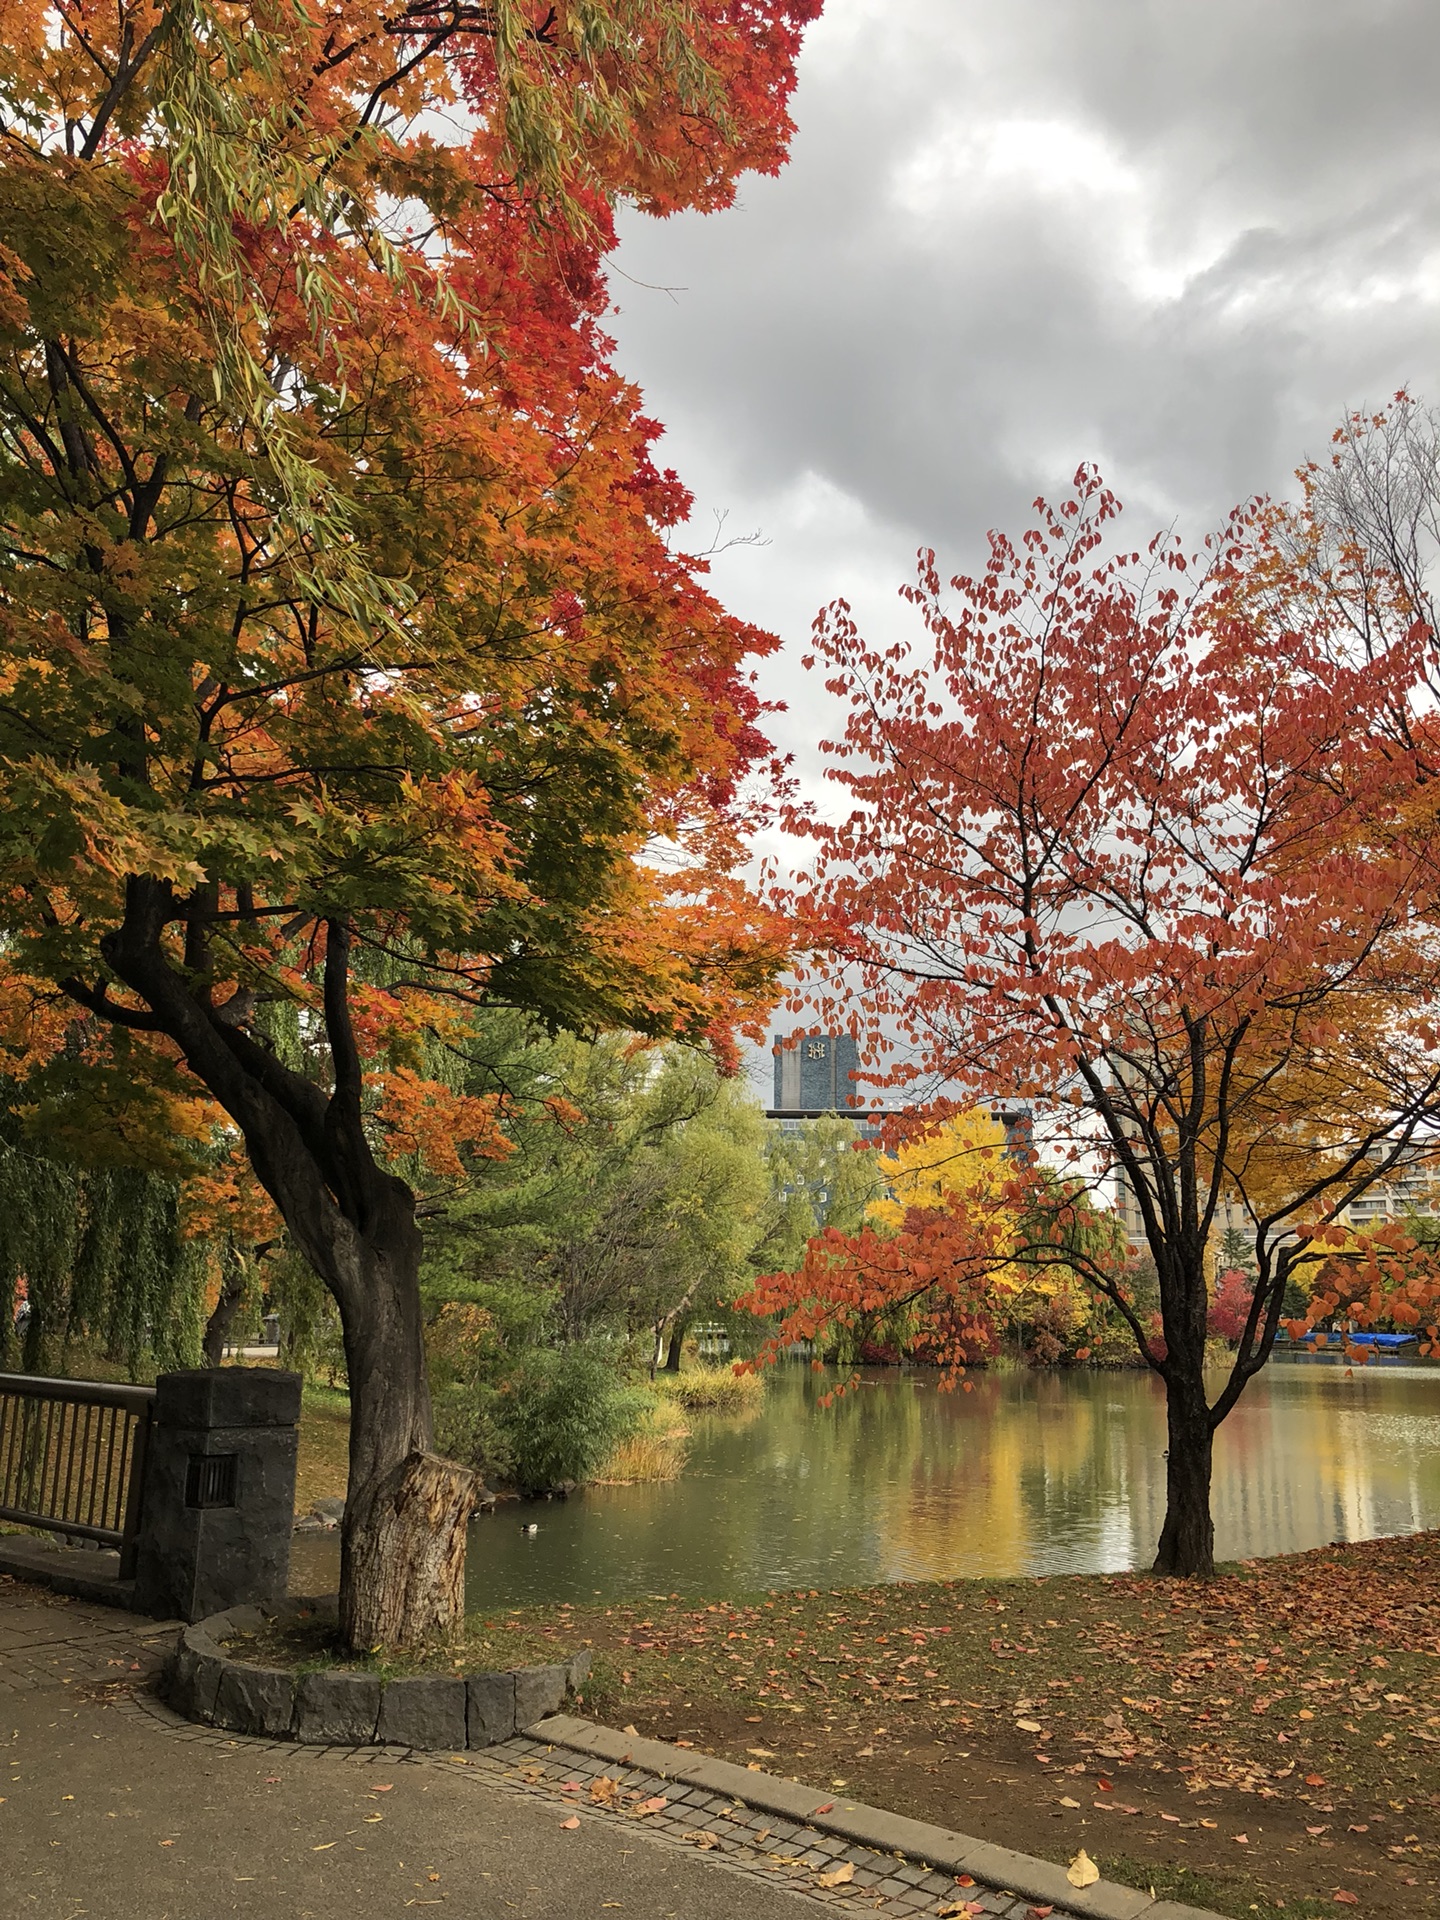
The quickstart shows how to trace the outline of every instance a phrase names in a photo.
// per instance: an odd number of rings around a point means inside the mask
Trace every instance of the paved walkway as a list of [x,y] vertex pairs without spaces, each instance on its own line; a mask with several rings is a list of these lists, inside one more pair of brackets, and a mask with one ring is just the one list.
[[[452,1757],[378,1749],[317,1749],[239,1739],[177,1720],[147,1687],[175,1629],[0,1579],[0,1916],[16,1920],[200,1920],[237,1913],[258,1920],[357,1920],[431,1906],[477,1920],[523,1915],[546,1920],[614,1913],[624,1920],[800,1920],[809,1912],[894,1914],[898,1920],[973,1903],[975,1916],[1023,1920],[1027,1905],[695,1790],[683,1794],[652,1776],[521,1739],[479,1755]],[[849,1864],[854,1877],[828,1890],[820,1880]]]

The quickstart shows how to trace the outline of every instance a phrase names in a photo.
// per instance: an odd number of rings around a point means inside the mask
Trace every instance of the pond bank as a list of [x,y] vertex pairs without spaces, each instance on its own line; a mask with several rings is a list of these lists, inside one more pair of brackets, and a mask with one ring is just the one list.
[[1423,1534],[1247,1564],[1204,1584],[1104,1575],[785,1592],[743,1602],[625,1604],[524,1610],[490,1617],[488,1628],[527,1641],[545,1625],[596,1653],[583,1713],[822,1786],[1061,1861],[1083,1845],[1108,1876],[1232,1914],[1334,1912],[1337,1894],[1354,1893],[1359,1911],[1384,1916],[1428,1916],[1440,1868],[1440,1534]]

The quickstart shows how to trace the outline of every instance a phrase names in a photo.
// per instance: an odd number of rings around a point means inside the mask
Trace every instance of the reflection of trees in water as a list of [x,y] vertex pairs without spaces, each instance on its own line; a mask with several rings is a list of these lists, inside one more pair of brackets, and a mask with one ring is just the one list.
[[[771,1394],[760,1460],[711,1456],[709,1474],[735,1473],[737,1497],[717,1501],[710,1517],[764,1585],[776,1583],[762,1571],[775,1544],[769,1502],[745,1497],[745,1483],[775,1475],[799,1491],[781,1550],[786,1563],[830,1559],[842,1542],[850,1579],[945,1578],[959,1573],[1001,1575],[1079,1567],[1116,1570],[1147,1563],[1164,1514],[1164,1406],[1154,1382],[1139,1373],[977,1376],[971,1392],[941,1393],[930,1376],[889,1373],[867,1382],[826,1411],[815,1405],[826,1379],[782,1374]],[[1362,1400],[1330,1404],[1340,1381],[1264,1382],[1223,1442],[1215,1489],[1218,1536],[1227,1555],[1272,1553],[1427,1524],[1440,1518],[1440,1447],[1376,1449],[1366,1441],[1378,1410]],[[1417,1410],[1440,1409],[1440,1374],[1416,1379]],[[1402,1382],[1376,1383],[1389,1399]]]
[[1440,1372],[1379,1369],[1346,1377],[1302,1363],[1274,1368],[1263,1378],[1270,1391],[1241,1406],[1221,1433],[1217,1461],[1215,1513],[1218,1543],[1228,1555],[1287,1552],[1335,1539],[1359,1539],[1435,1525],[1440,1512]]
[[[666,1486],[605,1490],[542,1514],[542,1538],[526,1544],[508,1524],[476,1542],[475,1571],[497,1554],[495,1601],[683,1591],[725,1597],[800,1583],[821,1588],[883,1581],[1124,1568],[1148,1563],[1163,1515],[1163,1407],[1152,1382],[1138,1374],[977,1376],[972,1393],[939,1394],[931,1375],[887,1372],[825,1410],[815,1404],[832,1379],[799,1366],[779,1369],[759,1422],[698,1419],[691,1464],[681,1480]],[[1298,1366],[1268,1371],[1222,1432],[1216,1474],[1217,1540],[1225,1558],[1274,1553],[1440,1522],[1440,1373],[1349,1381]],[[504,1567],[513,1557],[523,1586],[503,1596]]]
[[914,1460],[905,1497],[896,1496],[887,1528],[892,1577],[942,1578],[958,1569],[1002,1575],[1038,1571],[1086,1552],[1091,1565],[1129,1565],[1136,1556],[1136,1520],[1149,1523],[1164,1411],[1149,1381],[1139,1376],[1043,1375],[979,1378],[969,1396],[931,1391],[924,1396],[926,1440]]

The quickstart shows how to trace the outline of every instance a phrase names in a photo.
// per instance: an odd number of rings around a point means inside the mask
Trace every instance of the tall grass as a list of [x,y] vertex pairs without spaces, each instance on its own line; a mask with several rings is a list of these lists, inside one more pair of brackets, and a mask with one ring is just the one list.
[[656,1407],[640,1430],[619,1441],[595,1473],[594,1478],[600,1484],[633,1484],[671,1481],[678,1477],[683,1468],[690,1438],[690,1429],[679,1421],[671,1408],[662,1405]]
[[765,1399],[766,1383],[764,1377],[756,1372],[736,1373],[731,1366],[702,1366],[687,1372],[658,1374],[651,1384],[655,1392],[690,1412],[709,1411],[733,1413],[757,1411]]

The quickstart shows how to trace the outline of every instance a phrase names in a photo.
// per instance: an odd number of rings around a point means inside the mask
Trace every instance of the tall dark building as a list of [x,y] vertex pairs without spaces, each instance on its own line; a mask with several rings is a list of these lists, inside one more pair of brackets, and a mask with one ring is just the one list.
[[864,1103],[855,1079],[860,1067],[858,1043],[850,1035],[799,1033],[777,1037],[774,1046],[774,1108],[777,1113],[812,1114],[835,1112],[845,1114]]

